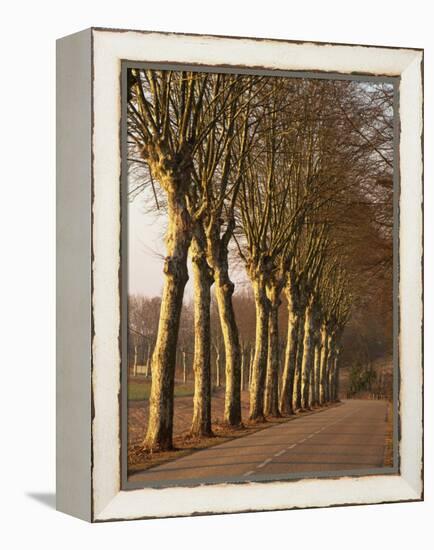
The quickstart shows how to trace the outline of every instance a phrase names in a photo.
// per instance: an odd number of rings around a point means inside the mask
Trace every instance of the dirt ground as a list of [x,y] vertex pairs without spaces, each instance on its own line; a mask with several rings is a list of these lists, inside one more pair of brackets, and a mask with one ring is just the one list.
[[[139,445],[143,442],[146,432],[148,417],[148,400],[143,401],[130,401],[128,405],[128,425],[129,429],[128,438],[128,443],[129,447]],[[174,437],[187,434],[191,425],[193,409],[193,396],[175,397],[174,422]],[[218,424],[222,421],[224,413],[224,388],[215,388],[212,397],[212,414],[213,422]],[[247,418],[248,414],[249,402],[248,391],[242,392],[242,417]]]

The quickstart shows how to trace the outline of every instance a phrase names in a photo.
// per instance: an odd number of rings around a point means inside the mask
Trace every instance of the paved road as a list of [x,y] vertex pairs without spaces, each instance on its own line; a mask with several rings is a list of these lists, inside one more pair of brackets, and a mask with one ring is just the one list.
[[194,453],[129,477],[129,481],[152,482],[225,478],[252,479],[256,476],[371,469],[383,466],[386,424],[387,403],[383,401],[348,400],[339,406],[301,417],[289,422],[278,424],[246,436],[206,449]]

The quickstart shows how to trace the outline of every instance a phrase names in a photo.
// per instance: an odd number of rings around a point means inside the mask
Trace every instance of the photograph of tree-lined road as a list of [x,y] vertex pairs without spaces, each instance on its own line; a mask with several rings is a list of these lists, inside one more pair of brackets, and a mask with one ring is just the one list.
[[322,78],[304,78],[141,68],[128,70],[127,86],[128,246],[128,334],[126,363],[128,370],[128,480],[146,483],[235,479],[342,471],[360,471],[392,465],[393,381],[393,221],[394,88],[388,82]]

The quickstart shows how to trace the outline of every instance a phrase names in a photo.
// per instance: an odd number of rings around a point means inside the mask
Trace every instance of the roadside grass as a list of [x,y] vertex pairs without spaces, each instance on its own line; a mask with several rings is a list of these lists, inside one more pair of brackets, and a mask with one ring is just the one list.
[[[151,387],[151,380],[143,377],[132,378],[130,377],[128,381],[128,401],[141,401],[149,399]],[[188,397],[194,395],[194,386],[193,382],[187,382],[186,384],[180,383],[175,383],[175,389],[174,393],[175,397]]]

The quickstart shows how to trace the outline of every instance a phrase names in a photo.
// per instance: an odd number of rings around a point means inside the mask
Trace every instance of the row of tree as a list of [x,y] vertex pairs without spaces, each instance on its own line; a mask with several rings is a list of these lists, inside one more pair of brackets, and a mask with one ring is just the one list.
[[[141,375],[150,380],[152,355],[156,340],[161,299],[157,297],[149,298],[142,295],[131,295],[128,302],[129,322],[128,349],[128,362],[129,372],[132,377]],[[233,306],[239,334],[241,362],[241,390],[246,392],[250,387],[255,347],[255,304],[253,295],[249,288],[233,294]],[[184,302],[179,331],[175,375],[175,383],[191,383],[194,379],[194,306],[193,301],[187,298]],[[211,307],[211,379],[213,388],[219,388],[225,386],[224,373],[224,348],[216,301],[213,296]],[[282,304],[278,311],[279,343],[278,385],[280,390],[282,383],[288,319],[288,307],[283,294]]]
[[[255,306],[255,328],[254,353],[249,376],[250,408],[249,419],[252,423],[337,399],[338,363],[342,334],[358,296],[363,295],[366,278],[356,266],[360,242],[375,238],[379,259],[373,265],[383,273],[389,267],[391,230],[390,198],[393,145],[393,92],[388,85],[326,80],[300,79],[178,71],[130,70],[128,80],[128,122],[131,198],[144,193],[150,208],[158,209],[167,219],[164,283],[152,360],[152,379],[148,428],[144,446],[150,450],[166,450],[172,448],[175,369],[185,285],[189,277],[187,261],[190,256],[194,288],[194,408],[191,432],[194,436],[211,436],[211,368],[212,334],[211,317],[212,288],[217,306],[225,366],[225,423],[230,426],[241,425],[241,344],[233,296],[235,288],[231,275],[244,273],[250,282]],[[283,300],[287,311],[286,333],[282,337],[278,319]]]

